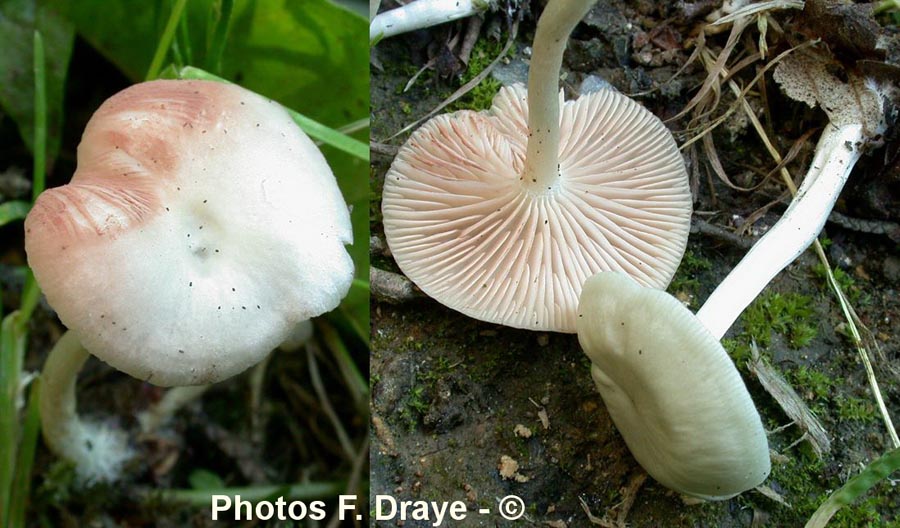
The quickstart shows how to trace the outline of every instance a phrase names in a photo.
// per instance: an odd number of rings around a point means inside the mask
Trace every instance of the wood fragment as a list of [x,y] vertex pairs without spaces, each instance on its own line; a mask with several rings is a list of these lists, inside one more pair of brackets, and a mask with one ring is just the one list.
[[757,378],[762,386],[776,401],[788,417],[792,419],[805,434],[814,451],[819,458],[830,451],[831,444],[828,435],[821,423],[809,409],[802,399],[777,370],[767,361],[761,358],[755,343],[751,343],[752,358],[748,365],[750,370]]
[[372,296],[381,301],[398,304],[424,297],[418,288],[407,278],[400,274],[379,269],[374,267],[370,267],[370,284]]

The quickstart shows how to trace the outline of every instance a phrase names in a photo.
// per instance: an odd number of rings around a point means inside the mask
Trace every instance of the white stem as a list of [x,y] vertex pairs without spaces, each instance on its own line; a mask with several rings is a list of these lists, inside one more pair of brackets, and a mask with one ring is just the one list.
[[815,155],[805,178],[791,204],[780,220],[760,239],[710,296],[697,313],[697,317],[716,338],[720,339],[743,311],[778,273],[795,260],[815,239],[821,230],[854,165],[860,156],[865,137],[862,124],[851,124],[838,127],[828,123],[817,145]]
[[559,89],[559,76],[564,51],[570,34],[596,0],[550,0],[541,15],[536,29],[528,82],[528,119],[529,133],[523,179],[525,184],[539,192],[551,187],[558,180],[559,128],[560,112]]
[[50,449],[62,457],[71,460],[76,460],[72,453],[73,441],[81,427],[76,408],[75,386],[78,374],[90,355],[81,345],[78,339],[70,332],[66,332],[53,347],[42,370],[42,395],[40,403],[40,410],[42,425],[42,431],[45,442]]
[[195,386],[181,386],[168,389],[164,395],[157,403],[138,415],[138,421],[141,427],[142,432],[147,433],[153,432],[166,423],[173,417],[175,413],[186,405],[202,396],[212,385],[197,385]]
[[78,374],[90,354],[82,347],[78,339],[71,331],[67,331],[52,349],[44,365],[41,375],[42,381],[40,405],[42,432],[46,444],[53,452],[76,465],[76,473],[80,481],[85,483],[114,481],[118,479],[124,464],[133,454],[128,445],[126,436],[121,432],[96,423],[82,421],[76,412],[76,383]]
[[416,0],[401,7],[384,12],[374,17],[370,25],[370,42],[404,33],[437,25],[467,17],[486,10],[494,0]]

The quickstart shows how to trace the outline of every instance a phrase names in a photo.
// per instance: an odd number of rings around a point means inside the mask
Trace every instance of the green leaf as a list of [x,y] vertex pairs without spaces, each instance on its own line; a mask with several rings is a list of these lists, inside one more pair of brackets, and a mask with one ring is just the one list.
[[34,102],[33,37],[35,30],[40,31],[43,37],[46,59],[46,76],[48,123],[47,148],[47,161],[50,167],[59,150],[61,134],[63,97],[66,74],[71,56],[74,39],[73,27],[51,7],[50,2],[39,0],[6,0],[0,3],[0,60],[0,106],[16,123],[25,145],[33,152],[34,120]]
[[220,476],[208,470],[202,469],[196,469],[189,474],[188,480],[192,488],[196,490],[211,490],[224,488],[225,484]]
[[0,204],[0,227],[12,222],[24,219],[27,215],[30,209],[31,205],[29,202],[21,201],[10,201]]
[[[234,2],[229,31],[222,58],[222,77],[278,101],[282,104],[330,127],[337,128],[368,115],[368,24],[366,20],[325,0],[238,0]],[[48,0],[74,23],[78,33],[135,82],[141,80],[148,69],[171,9],[170,2],[149,2],[137,9],[131,0]],[[196,0],[189,3],[185,11],[189,38],[191,47],[195,66],[204,64],[207,53],[206,41],[211,40],[209,18],[215,0]]]

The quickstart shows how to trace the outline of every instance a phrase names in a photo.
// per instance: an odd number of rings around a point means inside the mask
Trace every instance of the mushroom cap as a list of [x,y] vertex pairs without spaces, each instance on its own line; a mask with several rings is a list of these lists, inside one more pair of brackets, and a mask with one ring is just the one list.
[[354,266],[344,246],[352,241],[349,212],[324,157],[279,104],[237,86],[207,81],[155,81],[135,85],[106,100],[88,122],[78,149],[78,167],[69,184],[43,192],[25,221],[27,259],[49,303],[89,352],[129,375],[163,386],[212,383],[239,373],[264,357],[290,334],[295,324],[335,308],[349,289]]
[[655,116],[635,102],[616,92],[603,90],[563,103],[560,120],[559,178],[549,189],[537,189],[522,180],[528,134],[526,90],[520,85],[501,89],[488,112],[461,111],[435,117],[417,130],[401,148],[385,178],[383,197],[384,229],[392,254],[405,274],[432,298],[473,318],[519,328],[575,333],[577,304],[583,282],[598,271],[611,270],[626,272],[644,285],[663,289],[673,276],[686,246],[691,212],[691,196],[684,162],[670,133]]
[[771,470],[767,439],[759,415],[735,366],[716,338],[710,334],[699,320],[676,299],[664,292],[640,286],[624,274],[605,272],[594,276],[585,283],[579,308],[578,335],[581,346],[592,362],[592,376],[614,422],[636,460],[658,482],[681,493],[709,500],[725,499],[763,483]]

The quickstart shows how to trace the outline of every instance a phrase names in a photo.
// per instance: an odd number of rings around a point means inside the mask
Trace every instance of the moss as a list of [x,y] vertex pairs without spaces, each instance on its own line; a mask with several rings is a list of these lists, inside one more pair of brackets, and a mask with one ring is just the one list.
[[401,421],[407,426],[410,431],[414,430],[418,425],[423,417],[427,412],[430,406],[430,401],[426,397],[426,387],[420,385],[413,387],[405,401],[400,416]]
[[673,295],[681,299],[688,298],[693,305],[695,299],[699,292],[700,286],[699,273],[712,269],[712,262],[689,249],[686,250],[678,269],[669,286],[667,291]]
[[837,385],[837,381],[823,373],[810,368],[804,365],[802,365],[788,373],[794,387],[801,387],[803,391],[808,393],[818,399],[827,399],[833,390]]
[[865,399],[854,397],[838,397],[836,401],[838,413],[838,417],[843,421],[847,420],[860,421],[874,421],[877,417],[875,406],[871,401]]
[[744,313],[741,318],[744,328],[744,334],[753,339],[762,347],[770,346],[773,331],[786,337],[791,348],[798,349],[808,345],[818,334],[813,307],[813,299],[805,295],[794,293],[781,294],[774,292],[767,292],[756,299]]
[[[460,83],[464,85],[475,78],[486,69],[502,50],[503,42],[487,38],[481,38],[476,42],[471,54],[466,72],[461,76]],[[489,109],[495,96],[501,87],[501,83],[489,75],[465,95],[448,107],[451,111],[465,109],[479,111]]]
[[[872,299],[871,294],[867,292],[859,285],[855,279],[841,268],[834,268],[832,271],[835,280],[849,301],[855,305],[866,305],[871,304]],[[819,263],[813,267],[813,273],[821,282],[822,287],[825,291],[830,293],[830,289],[827,278],[827,270],[823,264]]]

